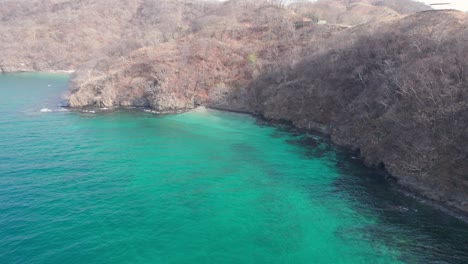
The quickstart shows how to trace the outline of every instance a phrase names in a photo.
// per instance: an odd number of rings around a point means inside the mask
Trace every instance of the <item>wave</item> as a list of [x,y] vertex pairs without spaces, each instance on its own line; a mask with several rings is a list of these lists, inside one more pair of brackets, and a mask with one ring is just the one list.
[[65,108],[61,107],[56,109],[43,108],[39,110],[42,113],[60,112],[69,112],[69,110]]
[[156,113],[158,112],[150,109],[144,109],[143,111],[147,113],[157,114]]
[[53,110],[46,108],[42,108],[40,111],[40,112],[45,113],[49,112],[53,112]]

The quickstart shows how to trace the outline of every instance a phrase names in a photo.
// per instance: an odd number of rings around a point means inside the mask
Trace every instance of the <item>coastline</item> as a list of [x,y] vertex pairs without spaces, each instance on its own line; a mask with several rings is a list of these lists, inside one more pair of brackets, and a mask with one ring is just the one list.
[[152,262],[179,263],[254,263],[263,264],[300,263],[468,263],[468,40],[468,11],[447,8],[450,4],[424,0],[326,0],[270,1],[240,0],[126,1],[6,1],[0,3],[2,42],[0,65],[0,180],[0,263],[110,263]]
[[6,74],[25,73],[40,73],[59,74],[72,74],[76,72],[76,70],[47,70],[39,71],[31,69],[23,69],[7,70],[3,70],[5,69],[0,67],[0,74]]
[[[245,109],[239,109],[216,105],[201,105],[191,109],[187,109],[163,111],[158,111],[145,107],[113,107],[109,108],[87,107],[80,108],[65,106],[65,108],[72,110],[77,110],[77,112],[84,113],[98,114],[102,112],[113,111],[120,109],[129,110],[136,110],[155,115],[176,114],[192,111],[202,108],[248,115],[263,121],[272,126],[276,126],[281,125],[291,129],[291,132],[295,132],[303,134],[310,133],[327,139],[333,145],[350,153],[356,153],[348,146],[342,145],[332,140],[328,131],[314,126],[306,128],[297,127],[291,121],[270,119],[265,117],[260,113],[256,113]],[[363,157],[356,155],[358,158],[366,167],[382,171],[389,177],[396,186],[396,190],[405,195],[411,196],[415,199],[422,203],[427,204],[436,209],[442,212],[458,219],[464,222],[468,223],[468,212],[457,207],[448,201],[443,201],[432,198],[430,194],[426,193],[413,184],[406,184],[393,175],[384,168],[373,167],[365,164]],[[34,73],[57,74],[73,74],[76,70],[55,70],[39,71],[22,70],[18,71],[1,72],[2,74],[17,73]]]
[[73,74],[73,73],[77,71],[75,70],[52,70],[50,71],[46,71],[46,73],[58,73],[69,74]]
[[[421,203],[426,204],[439,211],[449,215],[463,222],[468,223],[468,213],[448,202],[439,201],[420,191],[414,186],[410,184],[404,184],[395,176],[390,174],[385,168],[381,168],[369,166],[364,162],[363,158],[358,155],[356,155],[359,161],[365,166],[372,169],[383,172],[383,174],[390,184],[394,185],[396,191],[411,197]],[[357,154],[351,148],[338,144],[331,139],[330,135],[320,130],[300,128],[293,125],[293,123],[288,121],[274,120],[266,118],[259,113],[255,113],[230,109],[217,106],[213,107],[209,106],[204,106],[205,108],[210,109],[241,114],[246,114],[263,121],[272,126],[279,126],[279,125],[288,127],[292,132],[296,132],[302,134],[310,133],[319,136],[328,140],[330,144],[343,150],[351,154]]]
[[373,169],[382,174],[388,182],[390,186],[403,195],[409,196],[411,197],[420,203],[425,204],[441,212],[468,224],[468,213],[448,202],[435,199],[428,194],[421,191],[416,187],[410,184],[405,184],[397,177],[393,175],[384,168],[375,167],[367,165],[359,154],[348,147],[334,142],[328,133],[320,129],[295,127],[293,123],[289,121],[269,119],[264,117],[259,113],[255,113],[250,111],[219,106],[200,105],[192,109],[186,109],[175,111],[166,111],[162,112],[140,107],[123,107],[101,108],[81,108],[65,107],[72,110],[76,110],[81,113],[85,113],[97,114],[109,111],[124,110],[130,111],[135,110],[146,113],[156,115],[179,114],[192,111],[209,110],[228,112],[239,114],[248,115],[271,126],[287,128],[290,133],[311,134],[319,136],[325,139],[334,146],[346,152],[351,156],[356,156],[359,161],[368,168]]

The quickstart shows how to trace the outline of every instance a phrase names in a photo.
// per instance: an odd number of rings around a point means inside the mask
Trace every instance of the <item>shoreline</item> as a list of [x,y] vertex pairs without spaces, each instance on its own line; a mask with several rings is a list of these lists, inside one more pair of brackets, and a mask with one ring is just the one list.
[[[330,135],[322,131],[313,129],[301,128],[294,126],[291,122],[283,120],[273,120],[266,118],[260,114],[244,110],[234,109],[218,106],[207,106],[201,105],[190,109],[188,109],[159,112],[146,107],[113,107],[109,108],[87,107],[78,108],[66,106],[65,108],[72,110],[75,110],[80,113],[85,113],[97,114],[110,111],[125,110],[129,111],[136,110],[140,112],[156,115],[178,114],[204,109],[234,113],[239,114],[248,115],[258,120],[262,121],[271,126],[277,127],[282,126],[287,128],[292,133],[294,132],[302,134],[307,134],[307,133],[319,136],[325,139],[331,144],[336,147],[347,152],[351,155],[357,153],[350,148],[338,144],[332,141]],[[420,203],[425,204],[437,210],[438,211],[451,216],[463,222],[468,223],[468,212],[466,212],[461,209],[446,202],[437,200],[420,191],[415,186],[402,184],[398,178],[392,175],[385,169],[366,165],[363,160],[359,155],[353,155],[366,167],[381,172],[389,183],[392,184],[396,191],[411,197]]]
[[[468,212],[462,210],[448,203],[434,199],[427,195],[417,190],[414,186],[402,184],[397,177],[393,176],[385,169],[375,167],[371,167],[365,164],[360,156],[356,155],[358,160],[366,167],[372,169],[382,172],[388,182],[394,185],[396,191],[411,197],[420,203],[425,204],[441,212],[468,224]],[[249,115],[255,118],[263,121],[272,126],[278,126],[280,125],[288,127],[292,132],[296,132],[302,134],[310,133],[324,138],[328,140],[330,144],[343,150],[351,154],[355,152],[351,149],[341,145],[337,144],[331,140],[330,136],[322,131],[295,127],[292,123],[287,121],[273,120],[268,119],[257,113],[253,113],[245,111],[232,110],[228,108],[204,106],[205,108],[215,110]]]
[[76,70],[54,70],[50,71],[46,71],[45,73],[61,73],[68,74],[72,74],[76,72]]
[[51,70],[39,71],[28,69],[22,70],[4,71],[4,70],[0,68],[0,74],[10,74],[29,73],[36,73],[55,74],[72,74],[76,72],[76,70]]

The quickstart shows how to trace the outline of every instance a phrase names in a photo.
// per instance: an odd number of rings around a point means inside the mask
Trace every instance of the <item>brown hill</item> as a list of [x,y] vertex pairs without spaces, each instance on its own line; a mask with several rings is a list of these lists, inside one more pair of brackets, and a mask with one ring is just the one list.
[[[274,6],[239,5],[228,2],[204,16],[194,21],[193,33],[178,40],[137,50],[115,62],[104,59],[95,64],[89,63],[79,69],[73,82],[74,89],[69,100],[72,107],[88,106],[105,107],[133,105],[152,108],[161,111],[173,111],[192,108],[197,104],[206,104],[213,101],[218,102],[228,92],[246,86],[260,71],[275,68],[288,58],[299,58],[303,47],[317,41],[322,41],[343,28],[334,26],[306,27],[296,30],[296,22],[303,21],[301,17],[288,10]],[[142,81],[137,86],[134,80]]]
[[133,50],[146,46],[159,44],[181,36],[191,27],[191,21],[199,16],[209,9],[212,3],[180,0],[176,1],[166,0],[102,0],[98,1],[82,0],[43,0],[21,1],[5,0],[0,2],[0,63],[0,71],[37,71],[60,70],[73,70],[83,63],[95,58],[111,56],[121,56],[127,54]]
[[468,74],[466,70],[468,66],[468,18],[466,14],[458,11],[429,11],[377,25],[364,25],[342,31],[328,43],[328,50],[314,54],[290,69],[268,73],[258,78],[251,88],[252,107],[258,112],[270,119],[291,121],[295,126],[310,129],[317,129],[331,135],[332,141],[359,151],[366,164],[383,167],[402,183],[436,200],[441,201],[468,212],[468,149],[466,145],[468,138],[465,132],[468,128]]
[[48,1],[44,0],[24,1],[7,1],[0,2],[2,12],[0,28],[0,54],[0,67],[4,71],[27,70],[42,70],[57,69],[70,70],[93,57],[98,56],[101,49],[119,40],[121,29],[127,21],[131,18],[137,7],[136,2],[129,2],[126,8],[111,9],[107,7],[113,4],[123,6],[126,1],[88,1],[84,0],[72,1]]
[[[0,72],[18,71],[74,70],[84,63],[95,58],[124,56],[139,48],[156,45],[191,34],[196,27],[207,29],[211,26],[219,27],[222,23],[207,20],[221,17],[225,19],[234,14],[238,21],[247,20],[258,15],[243,11],[246,5],[256,8],[265,4],[261,1],[232,0],[222,4],[218,2],[197,0],[105,0],[99,1],[81,0],[4,0],[0,2]],[[296,4],[294,9],[298,16],[316,19],[324,19],[331,23],[354,25],[373,20],[396,16],[423,9],[424,5],[408,0],[323,0],[313,4]],[[202,22],[201,17],[205,18],[204,25]],[[282,1],[266,1],[274,3]]]

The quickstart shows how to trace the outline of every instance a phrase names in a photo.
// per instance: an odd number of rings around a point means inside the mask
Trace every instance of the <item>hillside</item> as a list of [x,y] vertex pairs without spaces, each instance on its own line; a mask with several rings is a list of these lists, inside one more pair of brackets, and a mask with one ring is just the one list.
[[382,23],[378,27],[365,25],[341,31],[329,44],[329,50],[314,54],[291,68],[267,73],[258,78],[249,89],[253,94],[248,97],[255,100],[250,104],[255,111],[270,119],[290,121],[297,127],[318,130],[330,135],[334,142],[358,151],[366,163],[371,166],[384,168],[402,184],[410,187],[430,197],[467,211],[468,191],[468,153],[466,132],[468,128],[468,76],[467,15],[457,11],[431,11],[419,13],[402,19]]
[[[159,111],[177,111],[208,103],[220,105],[232,95],[232,87],[240,91],[261,72],[276,69],[281,65],[297,63],[306,54],[316,52],[329,45],[323,42],[338,32],[349,27],[349,25],[335,24],[318,25],[298,10],[304,11],[309,4],[296,3],[292,9],[283,8],[276,4],[236,0],[210,6],[187,22],[183,31],[172,30],[178,35],[165,41],[157,41],[150,45],[146,44],[144,48],[116,53],[120,56],[104,56],[82,65],[78,70],[73,81],[73,88],[69,104],[74,107],[91,106],[105,107],[134,105],[153,108]],[[384,21],[402,18],[403,14],[382,5],[382,1],[373,2],[365,1],[359,2],[355,1],[346,8],[343,1],[332,1],[313,2],[312,6],[339,4],[345,6],[341,16],[351,18],[363,18]],[[163,93],[168,95],[172,103],[166,107],[160,105],[168,101],[160,100]],[[154,83],[152,79],[157,79],[158,87],[143,88],[145,83]],[[145,11],[139,12],[137,17],[146,17],[146,12],[153,14],[158,12]],[[156,24],[143,32],[148,32],[162,27]],[[180,91],[166,91],[165,87],[177,87]],[[235,95],[240,101],[245,100],[239,95]],[[207,70],[203,72],[197,71],[199,67]],[[144,28],[144,23],[140,23],[139,29]],[[238,108],[245,108],[239,101]],[[144,20],[149,25],[150,18]],[[170,21],[174,19],[167,18],[163,21]],[[140,70],[143,64],[146,70]],[[187,17],[185,14],[176,17]],[[136,80],[143,83],[135,84]],[[178,9],[173,5],[172,10]]]
[[32,70],[47,70],[51,69],[62,70],[70,70],[82,63],[98,55],[102,48],[119,40],[121,30],[132,15],[137,6],[129,3],[126,8],[121,8],[109,10],[107,6],[112,2],[117,6],[123,5],[124,1],[88,1],[84,0],[74,1],[48,1],[38,0],[30,1],[7,1],[0,2],[2,12],[0,28],[0,48],[1,52],[0,67],[3,71]]
[[[75,70],[84,63],[95,59],[124,56],[137,49],[149,46],[153,46],[189,35],[201,25],[199,18],[203,18],[212,26],[219,27],[223,22],[208,20],[221,17],[225,18],[230,13],[242,14],[242,6],[249,5],[258,7],[266,3],[277,6],[284,2],[279,0],[259,1],[233,0],[226,3],[206,0],[106,0],[99,1],[80,0],[2,0],[0,4],[0,56],[0,72],[25,71]],[[425,6],[408,0],[368,0],[350,1],[350,8],[346,7],[343,0],[323,0],[313,4],[296,4],[293,10],[304,19],[316,18],[329,20],[329,23],[352,25],[386,17],[393,17],[422,10]],[[318,10],[325,14],[331,13],[330,8],[341,10],[331,18],[327,15],[315,17],[312,13]],[[257,14],[249,14],[256,18]]]
[[118,57],[141,47],[162,43],[178,37],[190,29],[191,21],[205,12],[210,6],[209,2],[158,0],[104,0],[100,1],[80,0],[43,0],[21,1],[5,0],[0,2],[0,39],[0,70],[5,72],[20,71],[75,70],[79,65],[93,59],[103,57]]
[[77,72],[73,81],[73,90],[69,100],[71,106],[76,107],[87,106],[108,107],[133,105],[152,108],[161,112],[182,110],[192,108],[199,104],[218,103],[236,89],[242,89],[262,71],[276,68],[285,61],[294,59],[299,60],[305,46],[328,38],[334,33],[345,28],[337,26],[305,27],[296,29],[296,22],[302,22],[302,18],[288,10],[274,6],[264,6],[237,4],[231,2],[221,6],[205,16],[194,21],[194,32],[186,36],[170,42],[137,50],[115,61],[104,60],[96,64],[83,65]]

